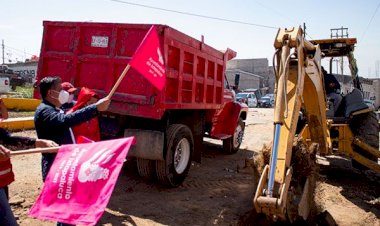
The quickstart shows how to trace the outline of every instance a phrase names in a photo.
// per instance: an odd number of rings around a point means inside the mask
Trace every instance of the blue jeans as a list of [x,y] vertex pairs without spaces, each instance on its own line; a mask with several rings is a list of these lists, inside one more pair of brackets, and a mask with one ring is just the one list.
[[3,187],[1,188],[0,189],[0,225],[15,226],[17,226],[18,225],[8,202],[8,199],[4,187]]
[[73,226],[75,225],[68,224],[57,222],[57,226]]
[[41,163],[42,177],[43,182],[45,182],[45,180],[50,169],[54,161],[55,157],[55,155],[42,155]]

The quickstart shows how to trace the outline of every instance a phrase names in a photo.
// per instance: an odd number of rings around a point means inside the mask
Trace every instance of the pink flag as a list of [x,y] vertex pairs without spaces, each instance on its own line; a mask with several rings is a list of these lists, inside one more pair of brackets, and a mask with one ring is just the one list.
[[165,70],[164,60],[161,48],[160,47],[159,39],[157,34],[156,27],[153,25],[150,29],[140,45],[137,49],[132,59],[129,63],[130,66],[140,73],[152,83],[157,89],[162,90],[165,84],[165,79],[166,75]]
[[96,223],[104,212],[113,190],[123,163],[125,159],[130,147],[134,143],[135,137],[132,137],[119,139],[99,142],[69,145],[65,145],[61,147],[48,174],[42,191],[36,202],[30,210],[29,215],[36,218],[56,221],[71,224],[92,225]]

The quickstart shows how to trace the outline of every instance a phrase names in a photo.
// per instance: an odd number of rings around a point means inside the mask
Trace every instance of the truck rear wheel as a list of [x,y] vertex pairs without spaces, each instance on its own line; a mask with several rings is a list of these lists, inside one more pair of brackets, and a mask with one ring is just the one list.
[[[349,125],[353,133],[353,135],[359,137],[363,141],[377,149],[379,148],[379,124],[377,120],[376,113],[372,112],[362,114],[358,115],[353,118]],[[366,157],[371,160],[377,162],[377,158],[369,154],[364,150],[354,145],[353,146],[354,151]],[[362,170],[367,170],[368,168],[362,165],[358,162],[352,159],[352,167]]]
[[223,140],[223,152],[228,154],[232,154],[236,153],[239,149],[243,139],[245,124],[242,120],[240,118],[235,129],[234,135],[229,138]]
[[149,179],[154,179],[155,175],[155,161],[153,160],[144,159],[140,158],[137,158],[137,166],[138,172],[140,176]]
[[156,170],[157,178],[164,184],[175,187],[179,186],[183,182],[187,175],[191,164],[191,155],[193,151],[194,145],[193,137],[191,130],[187,126],[180,124],[174,124],[169,126],[166,133],[166,153],[165,160],[156,161]]

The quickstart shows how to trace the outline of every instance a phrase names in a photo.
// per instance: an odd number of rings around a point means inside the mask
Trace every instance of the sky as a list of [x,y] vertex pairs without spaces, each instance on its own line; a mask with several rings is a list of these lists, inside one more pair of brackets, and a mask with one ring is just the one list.
[[[6,60],[23,60],[39,53],[41,45],[43,28],[41,23],[45,20],[56,21],[75,21],[133,23],[165,24],[199,40],[204,36],[205,43],[219,50],[230,48],[237,52],[237,59],[262,58],[268,58],[270,65],[274,52],[273,42],[277,33],[277,28],[296,27],[306,24],[307,39],[323,39],[330,38],[330,28],[348,28],[348,37],[356,37],[358,41],[355,51],[359,69],[359,76],[372,78],[376,77],[380,78],[379,66],[380,62],[380,0],[367,0],[363,1],[351,0],[326,0],[314,1],[308,0],[298,1],[290,0],[286,1],[274,0],[186,0],[119,0],[35,0],[31,1],[11,0],[1,2],[0,27],[0,39],[4,40]],[[127,3],[139,4],[147,6],[223,19],[243,22],[249,24],[236,23],[193,16],[129,4]],[[348,74],[348,68],[344,72]]]

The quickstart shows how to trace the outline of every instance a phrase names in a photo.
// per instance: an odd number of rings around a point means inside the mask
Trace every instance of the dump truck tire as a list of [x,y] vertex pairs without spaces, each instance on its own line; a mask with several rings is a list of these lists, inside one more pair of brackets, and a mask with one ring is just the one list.
[[173,124],[168,127],[166,134],[166,152],[165,160],[160,160],[156,161],[156,172],[158,180],[162,183],[168,185],[172,187],[177,187],[183,182],[187,175],[191,164],[191,156],[193,152],[194,144],[192,133],[190,129],[186,125],[178,124]]
[[[351,121],[349,125],[352,131],[354,136],[359,137],[363,141],[375,148],[379,150],[379,124],[375,112],[369,112],[367,113],[361,114],[354,117]],[[377,162],[377,158],[369,154],[364,150],[357,146],[353,145],[353,150],[358,153],[368,158],[369,159]],[[362,170],[367,170],[368,168],[362,165],[358,162],[352,159],[352,166],[357,169]]]
[[243,139],[245,124],[242,120],[243,119],[239,119],[238,123],[235,129],[233,136],[229,138],[223,140],[223,152],[227,154],[233,154],[237,152],[238,152],[239,149]]
[[154,179],[155,177],[155,161],[153,160],[144,159],[140,158],[137,158],[137,166],[138,172],[140,176],[145,178],[148,179]]

